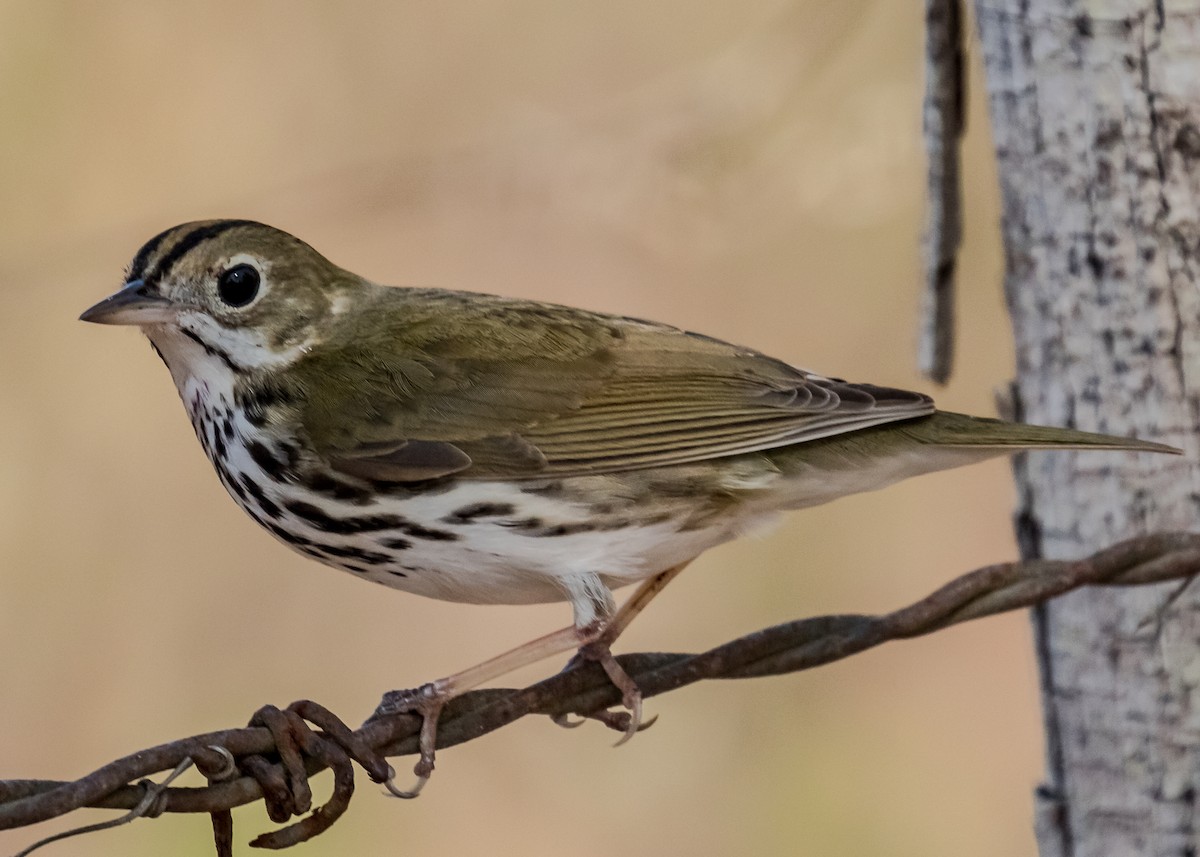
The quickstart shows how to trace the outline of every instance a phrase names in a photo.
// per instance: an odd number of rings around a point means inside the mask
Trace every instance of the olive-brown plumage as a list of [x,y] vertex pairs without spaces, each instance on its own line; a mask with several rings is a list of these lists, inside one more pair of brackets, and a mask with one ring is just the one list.
[[207,221],[177,226],[148,241],[131,264],[125,289],[84,313],[86,320],[140,325],[163,357],[222,481],[239,504],[277,537],[316,559],[402,589],[454,600],[505,602],[571,600],[580,625],[611,611],[610,588],[652,576],[742,532],[764,516],[887,484],[898,479],[1032,446],[1170,451],[1160,445],[1069,430],[1034,427],[939,412],[923,394],[822,377],[754,351],[669,326],[536,302],[460,292],[382,287],[333,265],[302,241],[270,227],[246,221]]

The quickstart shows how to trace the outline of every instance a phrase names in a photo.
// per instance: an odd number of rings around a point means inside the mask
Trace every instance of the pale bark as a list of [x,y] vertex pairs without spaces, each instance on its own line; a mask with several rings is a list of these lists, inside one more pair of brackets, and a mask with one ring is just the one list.
[[[1157,439],[1185,448],[1186,456],[1032,454],[1017,467],[1021,504],[1017,527],[1024,557],[1076,557],[1131,534],[1158,529],[1196,529],[1200,519],[1200,296],[1197,277],[1200,228],[1200,5],[1148,0],[1093,2],[1063,0],[980,0],[976,5],[1002,187],[1007,296],[1017,344],[1016,408],[1023,420]],[[1035,611],[1047,734],[1047,776],[1037,795],[1038,838],[1042,856],[1196,855],[1200,846],[1197,787],[1200,782],[1200,585],[1076,591]]]

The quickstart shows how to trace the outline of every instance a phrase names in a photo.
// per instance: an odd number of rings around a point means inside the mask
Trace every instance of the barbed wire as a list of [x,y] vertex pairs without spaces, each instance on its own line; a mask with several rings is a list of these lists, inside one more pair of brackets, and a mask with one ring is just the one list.
[[[356,731],[318,704],[303,700],[282,711],[269,705],[256,713],[249,727],[210,732],[155,746],[116,760],[75,781],[0,780],[0,830],[33,825],[87,806],[132,811],[112,823],[169,812],[212,813],[217,855],[232,853],[231,808],[263,799],[270,819],[280,823],[301,815],[301,821],[258,837],[251,845],[283,849],[327,830],[347,808],[354,785],[352,760],[379,783],[393,776],[385,757],[417,754],[421,717],[405,713],[373,716]],[[833,662],[889,641],[928,634],[959,623],[1039,603],[1057,595],[1088,585],[1139,585],[1188,578],[1200,573],[1200,534],[1160,533],[1131,539],[1076,561],[1039,560],[993,564],[967,573],[911,605],[883,615],[832,615],[802,619],[759,630],[701,653],[646,653],[619,655],[617,660],[648,698],[706,679],[735,679],[792,673]],[[437,736],[438,749],[471,741],[532,713],[561,719],[573,714],[596,719],[615,729],[625,729],[625,715],[607,710],[620,702],[620,694],[597,664],[586,661],[529,687],[474,690],[451,701],[441,714]],[[207,787],[175,787],[145,779],[166,770],[177,773],[193,763],[209,780]],[[312,813],[308,777],[329,767],[335,772],[333,796]]]

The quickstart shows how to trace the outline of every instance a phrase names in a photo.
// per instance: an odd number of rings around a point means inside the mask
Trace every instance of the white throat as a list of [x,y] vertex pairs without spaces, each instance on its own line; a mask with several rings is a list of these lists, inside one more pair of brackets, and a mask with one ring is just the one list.
[[307,340],[280,351],[274,351],[260,332],[252,328],[226,329],[204,313],[180,313],[174,323],[145,326],[143,331],[161,354],[169,369],[177,389],[190,410],[196,390],[221,391],[231,395],[239,376],[262,370],[279,368],[291,364],[311,350],[311,342]]
[[232,402],[238,375],[234,367],[219,353],[187,336],[173,325],[156,325],[144,328],[144,332],[163,358],[178,392],[193,421],[206,402],[223,397]]

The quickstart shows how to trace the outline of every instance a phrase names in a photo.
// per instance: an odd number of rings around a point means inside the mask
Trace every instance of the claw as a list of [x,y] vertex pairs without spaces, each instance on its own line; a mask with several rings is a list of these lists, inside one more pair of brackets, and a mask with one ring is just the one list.
[[631,715],[621,738],[614,743],[613,748],[619,747],[626,743],[635,735],[648,729],[656,723],[658,719],[658,714],[652,716],[647,720],[639,722],[640,712],[640,704],[637,716]]
[[563,728],[572,729],[580,727],[587,721],[587,717],[581,717],[576,720],[571,720],[571,715],[569,712],[556,715],[552,715],[550,719],[555,724]]
[[646,730],[653,726],[659,719],[659,714],[655,714],[643,722],[637,727],[636,732],[641,732]]
[[[592,660],[601,666],[612,683],[622,694],[622,704],[627,709],[626,713],[603,711],[588,714],[583,719],[596,719],[613,729],[625,733],[613,746],[617,747],[626,743],[635,735],[657,721],[657,715],[643,722],[643,696],[635,682],[621,666],[613,655],[606,640],[602,637],[580,647],[568,668],[581,660]],[[584,721],[568,722],[569,715],[561,715],[552,719],[559,725],[574,728]]]
[[414,799],[418,797],[422,790],[429,780],[429,776],[418,776],[415,785],[409,790],[402,790],[396,787],[394,782],[395,778],[395,770],[389,765],[389,775],[383,784],[389,794],[394,797],[402,799]]
[[643,699],[639,690],[627,695],[623,702],[629,710],[629,719],[623,735],[614,743],[613,747],[619,747],[626,743],[641,730],[643,711]]
[[415,799],[428,782],[434,769],[437,726],[442,709],[453,695],[435,683],[426,684],[413,690],[391,691],[385,695],[374,715],[402,713],[413,713],[423,718],[419,738],[419,758],[413,770],[417,778],[416,784],[409,790],[398,789],[394,784],[394,770],[389,767],[389,777],[385,782],[386,789],[393,796],[404,799]]

